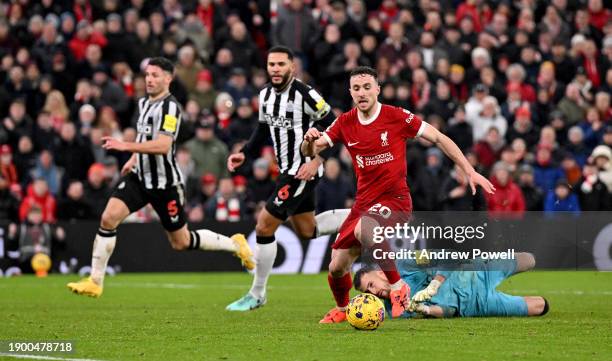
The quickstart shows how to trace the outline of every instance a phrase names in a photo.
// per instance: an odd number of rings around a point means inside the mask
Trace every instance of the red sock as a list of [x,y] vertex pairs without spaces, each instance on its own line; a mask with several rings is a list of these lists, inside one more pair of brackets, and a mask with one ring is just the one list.
[[[384,273],[388,280],[390,284],[394,284],[401,279],[394,261],[390,259],[383,258],[376,260],[376,262]],[[390,248],[387,242],[388,241],[384,241],[375,245],[373,249],[379,249],[386,253],[390,251]]]
[[352,286],[352,282],[350,273],[347,273],[339,278],[335,278],[330,274],[328,274],[328,282],[334,296],[336,303],[338,307],[346,307],[349,302],[349,292]]

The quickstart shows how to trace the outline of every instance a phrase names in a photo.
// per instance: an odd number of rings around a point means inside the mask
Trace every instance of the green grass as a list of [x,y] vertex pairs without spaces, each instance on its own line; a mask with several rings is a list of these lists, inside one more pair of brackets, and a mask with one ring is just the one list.
[[[516,276],[506,281],[500,288],[514,294],[546,296],[551,304],[551,313],[542,318],[510,318],[426,320],[386,320],[379,330],[372,332],[358,332],[347,325],[318,325],[318,321],[333,304],[325,275],[271,276],[268,302],[262,309],[246,313],[231,313],[224,310],[225,305],[240,296],[249,288],[251,277],[246,274],[126,274],[107,278],[105,294],[98,300],[70,294],[64,284],[76,277],[54,276],[44,279],[29,277],[0,279],[0,340],[73,340],[76,344],[76,353],[68,355],[53,354],[57,357],[109,360],[353,360],[361,359],[432,360],[612,360],[612,273],[580,272],[533,272]],[[0,356],[3,361],[16,359]]]

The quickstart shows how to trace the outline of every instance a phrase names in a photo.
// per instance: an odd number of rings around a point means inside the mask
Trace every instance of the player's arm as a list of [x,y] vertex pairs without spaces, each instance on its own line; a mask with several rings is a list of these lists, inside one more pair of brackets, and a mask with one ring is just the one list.
[[325,133],[321,133],[318,129],[314,128],[310,128],[304,136],[304,140],[301,145],[301,151],[303,155],[309,157],[313,157],[317,155],[322,151],[330,147],[331,145],[327,138]]
[[421,136],[425,139],[435,144],[439,148],[464,171],[468,178],[468,181],[472,190],[472,194],[475,194],[477,185],[481,186],[486,192],[491,194],[495,191],[495,187],[487,179],[477,172],[475,170],[463,154],[459,148],[449,137],[442,133],[434,127],[424,122],[425,126]]
[[252,158],[257,158],[261,148],[270,136],[269,126],[265,123],[259,122],[255,131],[240,151],[229,156],[227,162],[227,167],[230,172],[232,172],[243,164],[247,157]]
[[121,175],[124,176],[128,174],[134,166],[136,164],[137,158],[137,153],[133,153],[129,160],[124,164],[121,170]]
[[152,140],[139,143],[135,142],[125,142],[109,136],[103,137],[103,148],[107,150],[115,150],[123,152],[128,152],[146,154],[153,154],[160,155],[167,154],[171,149],[173,141],[173,137],[166,134],[160,134],[157,138]]

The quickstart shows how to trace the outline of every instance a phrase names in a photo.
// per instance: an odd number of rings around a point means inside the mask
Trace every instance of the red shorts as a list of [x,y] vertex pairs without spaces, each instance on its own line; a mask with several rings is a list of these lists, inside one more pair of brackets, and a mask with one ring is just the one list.
[[408,222],[412,211],[412,203],[410,195],[399,197],[388,197],[374,203],[363,206],[354,205],[349,215],[340,228],[336,239],[332,246],[333,249],[348,249],[354,247],[361,247],[361,244],[355,236],[354,230],[362,216],[367,216],[373,218],[381,227],[394,226],[398,223],[403,222]]

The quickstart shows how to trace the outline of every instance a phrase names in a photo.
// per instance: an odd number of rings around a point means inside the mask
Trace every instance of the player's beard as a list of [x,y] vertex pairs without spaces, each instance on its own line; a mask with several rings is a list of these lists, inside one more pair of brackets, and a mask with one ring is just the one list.
[[291,74],[292,73],[288,72],[282,76],[282,81],[280,84],[276,84],[272,83],[272,85],[275,89],[275,90],[279,91],[284,89],[290,80],[291,78]]

